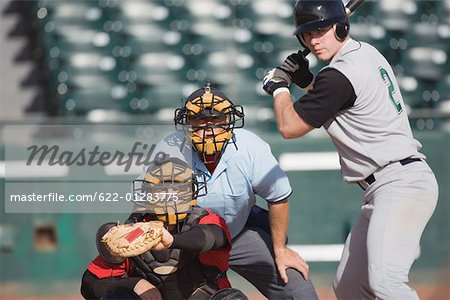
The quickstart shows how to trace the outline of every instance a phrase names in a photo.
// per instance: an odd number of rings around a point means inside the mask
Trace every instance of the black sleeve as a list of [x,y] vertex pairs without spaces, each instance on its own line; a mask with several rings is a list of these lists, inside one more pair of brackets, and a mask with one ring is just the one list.
[[196,253],[200,253],[222,248],[226,247],[228,245],[228,241],[225,233],[220,226],[213,224],[201,224],[194,226],[187,231],[172,235],[174,236],[174,240],[171,248],[175,248],[187,250]]
[[293,104],[296,111],[302,119],[315,128],[319,128],[327,121],[339,112],[353,106],[356,99],[356,95],[353,87],[350,81],[342,73],[335,69],[331,68],[327,68],[318,74],[314,83],[313,88],[309,93],[303,96]]
[[141,278],[135,277],[124,278],[122,277],[111,277],[100,279],[88,270],[86,270],[82,277],[81,292],[82,296],[86,299],[99,299],[109,290],[113,288],[123,287],[132,290],[134,289],[134,287]]

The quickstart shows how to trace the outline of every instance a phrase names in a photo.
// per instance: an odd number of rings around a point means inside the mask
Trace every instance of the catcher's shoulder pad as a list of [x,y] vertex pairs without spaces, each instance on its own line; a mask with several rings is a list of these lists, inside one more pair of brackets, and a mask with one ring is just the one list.
[[133,223],[142,222],[145,218],[147,215],[147,213],[145,212],[133,212],[135,213],[131,213],[127,220],[123,223],[125,224],[129,224]]
[[199,206],[195,205],[191,207],[188,212],[189,217],[187,221],[186,220],[187,225],[191,226],[198,223],[200,220],[201,219],[206,216],[209,215],[209,212],[205,209]]

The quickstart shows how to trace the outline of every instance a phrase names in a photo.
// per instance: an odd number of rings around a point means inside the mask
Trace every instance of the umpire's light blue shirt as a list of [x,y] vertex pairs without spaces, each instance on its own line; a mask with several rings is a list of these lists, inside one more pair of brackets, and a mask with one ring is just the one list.
[[195,152],[191,150],[191,146],[185,141],[183,132],[177,132],[170,135],[158,143],[153,153],[163,152],[183,159],[188,162],[192,161],[193,171],[204,173],[207,179],[207,195],[197,199],[197,203],[201,206],[208,208],[225,219],[232,237],[238,235],[245,225],[252,207],[255,203],[257,195],[269,202],[276,202],[288,198],[292,191],[288,178],[282,170],[271,152],[270,146],[256,135],[246,129],[237,129],[233,130],[235,144],[229,143],[212,175]]

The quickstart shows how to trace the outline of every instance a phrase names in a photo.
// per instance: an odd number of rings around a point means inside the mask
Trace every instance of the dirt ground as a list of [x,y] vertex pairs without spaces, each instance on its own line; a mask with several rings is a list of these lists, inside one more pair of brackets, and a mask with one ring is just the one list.
[[[443,285],[439,286],[421,286],[415,287],[418,293],[421,300],[450,300],[450,283],[446,286]],[[26,296],[16,296],[9,294],[4,294],[0,292],[0,299],[5,300],[75,300],[84,299],[80,296],[75,295],[73,296],[67,296],[65,295],[48,297]],[[317,289],[320,300],[336,300],[332,290],[327,288],[319,287]],[[253,292],[248,294],[249,300],[262,300],[267,299],[258,293]]]
[[[19,284],[7,284],[9,285],[0,284],[0,300],[76,300],[83,299],[81,295],[72,293],[71,295],[67,295],[67,291],[75,291],[79,290],[79,282],[75,282],[69,285],[63,283],[60,287],[58,284],[53,284],[60,289],[60,293],[52,293],[53,296],[30,296],[32,295],[28,289]],[[421,300],[450,300],[450,266],[440,274],[438,282],[423,284],[420,283],[412,284],[412,286],[417,292]],[[247,285],[242,285],[242,281],[237,277],[231,276],[230,280],[233,286],[241,289],[249,298],[249,300],[262,300],[266,299],[254,288]],[[317,280],[315,286],[320,300],[336,300],[331,287],[324,281]]]

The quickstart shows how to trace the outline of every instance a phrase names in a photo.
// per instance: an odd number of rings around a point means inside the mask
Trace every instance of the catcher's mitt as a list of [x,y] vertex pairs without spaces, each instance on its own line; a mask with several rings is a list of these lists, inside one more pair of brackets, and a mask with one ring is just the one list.
[[113,227],[102,237],[102,242],[113,256],[125,258],[128,257],[134,257],[154,248],[161,240],[162,235],[163,223],[159,221],[152,221],[148,222],[139,222],[132,224],[120,224]]

